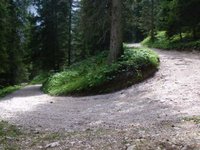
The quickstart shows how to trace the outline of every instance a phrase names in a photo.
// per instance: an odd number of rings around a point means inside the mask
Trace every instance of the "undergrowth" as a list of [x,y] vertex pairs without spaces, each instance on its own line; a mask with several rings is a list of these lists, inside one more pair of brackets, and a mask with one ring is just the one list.
[[20,149],[18,143],[19,139],[18,139],[21,134],[20,130],[14,126],[7,123],[8,122],[0,121],[0,149],[13,150]]
[[96,56],[92,57],[80,62],[75,64],[68,68],[64,71],[51,76],[49,78],[43,85],[43,91],[52,95],[62,95],[81,94],[85,95],[104,93],[115,91],[129,86],[136,82],[140,81],[148,75],[146,74],[151,74],[156,71],[159,64],[158,55],[149,49],[139,48],[132,49],[126,48],[123,56],[119,60],[119,61],[110,65],[107,64],[107,52],[103,52]]
[[180,35],[176,35],[170,38],[167,37],[165,31],[159,31],[156,36],[154,41],[151,40],[150,37],[148,37],[141,43],[145,46],[149,46],[148,47],[164,49],[168,50],[172,49],[179,50],[200,50],[200,40],[192,40],[192,39],[188,34],[184,33],[183,34],[183,39],[181,40],[179,36]]
[[0,98],[4,97],[9,94],[21,88],[23,86],[17,85],[15,86],[11,86],[0,89]]
[[40,73],[31,80],[30,84],[34,84],[32,85],[37,84],[42,84],[47,80],[50,75],[50,73],[43,72],[41,73]]

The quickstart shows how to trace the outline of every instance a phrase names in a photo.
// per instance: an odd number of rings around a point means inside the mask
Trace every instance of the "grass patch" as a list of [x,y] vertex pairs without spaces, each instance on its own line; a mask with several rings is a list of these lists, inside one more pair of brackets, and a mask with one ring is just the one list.
[[158,69],[159,63],[158,55],[154,52],[148,49],[140,48],[134,48],[136,49],[125,48],[125,52],[123,56],[119,60],[119,61],[110,65],[107,64],[107,52],[100,53],[99,55],[92,57],[73,65],[69,68],[62,72],[54,74],[55,75],[50,76],[48,80],[43,84],[43,91],[52,95],[87,95],[105,93],[112,92],[129,86],[137,82],[142,80],[151,74],[151,75]]
[[44,148],[42,149],[45,149],[45,145],[49,143],[55,142],[57,140],[62,139],[61,134],[58,133],[48,132],[34,133],[35,130],[23,130],[19,128],[4,121],[0,121],[0,149],[5,150],[12,150],[31,149],[41,149],[37,147],[39,146]]
[[173,49],[180,50],[200,50],[200,40],[195,40],[195,41],[190,38],[188,34],[186,34],[186,33],[182,35],[183,37],[182,41],[179,36],[180,35],[176,35],[170,38],[167,37],[165,31],[159,31],[156,36],[155,41],[152,41],[149,36],[141,43],[145,46],[146,46],[154,48],[166,49],[167,50]]
[[[126,129],[119,130],[111,129],[107,129],[101,128],[82,131],[66,132],[68,131],[56,132],[38,132],[36,133],[34,129],[28,130],[24,130],[20,129],[15,126],[11,125],[6,122],[0,122],[0,150],[17,150],[32,149],[36,150],[43,149],[41,150],[52,149],[61,149],[65,148],[70,149],[88,149],[89,145],[94,149],[127,149],[127,146],[131,145],[135,145],[135,148],[139,150],[144,149],[183,149],[188,141],[187,148],[190,149],[199,149],[199,145],[194,140],[192,136],[190,141],[181,134],[177,134],[174,138],[173,132],[170,136],[167,133],[166,139],[160,139],[160,137],[151,136],[148,132],[141,135],[140,131],[144,131],[145,130],[137,127],[127,131]],[[59,142],[59,146],[51,148],[46,147],[49,143]],[[195,134],[195,140],[199,136]],[[182,134],[185,135],[185,132]],[[175,138],[176,140],[172,140]]]
[[9,94],[15,91],[20,89],[22,86],[18,85],[14,86],[11,86],[0,89],[0,98],[4,97]]
[[9,125],[7,122],[1,121],[0,124],[0,149],[13,150],[19,149],[18,144],[19,137],[21,134],[20,130],[14,126],[13,125]]

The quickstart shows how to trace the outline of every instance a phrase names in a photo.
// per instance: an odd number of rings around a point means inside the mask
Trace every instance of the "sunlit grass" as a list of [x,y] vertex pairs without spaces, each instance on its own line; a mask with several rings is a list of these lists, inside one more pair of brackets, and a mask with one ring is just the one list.
[[92,57],[73,65],[69,68],[62,72],[56,74],[52,76],[44,83],[43,90],[47,93],[54,95],[62,95],[75,94],[83,92],[84,93],[89,91],[93,91],[96,89],[95,93],[103,93],[112,91],[117,88],[114,86],[118,84],[123,81],[118,80],[120,75],[122,76],[128,74],[132,74],[132,76],[126,75],[131,79],[126,79],[125,83],[120,83],[123,85],[119,88],[123,88],[131,84],[134,77],[134,82],[141,80],[144,75],[142,71],[149,68],[157,68],[159,64],[158,59],[158,55],[154,52],[148,49],[140,48],[125,48],[125,52],[123,56],[119,60],[118,62],[111,64],[113,65],[108,65],[107,60],[107,52],[100,53],[99,55]]
[[155,41],[152,41],[149,36],[141,43],[145,46],[156,48],[164,49],[168,50],[172,49],[181,50],[191,50],[193,49],[200,50],[200,40],[193,40],[190,36],[189,34],[185,33],[182,34],[182,37],[183,39],[180,38],[180,35],[174,35],[173,37],[169,38],[166,36],[166,32],[165,31],[162,31],[158,32],[155,38]]

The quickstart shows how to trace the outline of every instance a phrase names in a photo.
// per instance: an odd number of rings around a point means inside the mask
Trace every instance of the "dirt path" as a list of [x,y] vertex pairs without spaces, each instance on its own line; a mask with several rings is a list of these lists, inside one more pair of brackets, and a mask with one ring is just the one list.
[[0,101],[0,119],[6,120],[14,124],[20,125],[26,128],[32,128],[40,130],[55,131],[61,130],[72,131],[84,131],[90,129],[98,129],[96,128],[123,130],[139,129],[142,135],[150,135],[158,139],[167,138],[197,144],[195,145],[200,146],[200,127],[198,123],[200,123],[200,119],[192,116],[200,116],[200,54],[196,52],[188,52],[164,51],[156,50],[160,56],[161,62],[160,69],[153,78],[149,79],[142,83],[133,86],[129,88],[112,94],[78,98],[68,97],[51,97],[42,93],[40,90],[40,85],[26,87],[6,97]]

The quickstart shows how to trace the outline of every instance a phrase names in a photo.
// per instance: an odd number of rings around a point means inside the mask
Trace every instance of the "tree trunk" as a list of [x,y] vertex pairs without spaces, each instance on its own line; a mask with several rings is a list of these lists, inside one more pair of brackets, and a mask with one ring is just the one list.
[[193,39],[196,40],[197,38],[196,31],[196,27],[193,27],[192,29]]
[[123,48],[122,25],[122,0],[112,0],[112,11],[111,24],[111,28],[110,45],[110,51],[108,59],[108,62],[111,63],[115,62],[123,53]]
[[151,34],[150,32],[151,36],[151,40],[154,41],[155,40],[154,27],[155,29],[154,20],[154,9],[155,5],[154,7],[155,3],[154,5],[154,0],[151,0],[151,32],[150,30]]
[[182,31],[180,28],[179,32],[180,40],[182,41],[183,40]]
[[68,40],[68,64],[70,67],[71,63],[71,45],[72,35],[71,31],[72,25],[72,6],[73,0],[69,0],[69,23],[68,27],[69,25],[68,37],[69,35]]

